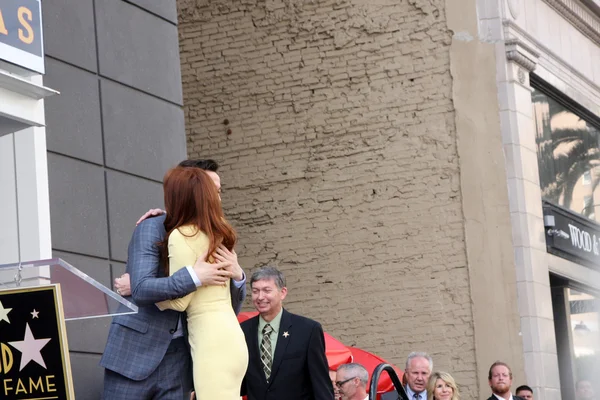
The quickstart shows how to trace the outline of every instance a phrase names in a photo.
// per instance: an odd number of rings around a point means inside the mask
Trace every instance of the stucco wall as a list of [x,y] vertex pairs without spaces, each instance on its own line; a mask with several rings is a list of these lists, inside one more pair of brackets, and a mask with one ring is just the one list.
[[452,33],[448,28],[444,1],[413,0],[400,2],[346,1],[185,1],[179,2],[179,32],[189,157],[212,157],[222,162],[223,200],[227,215],[233,220],[242,240],[239,252],[246,269],[273,262],[288,274],[288,309],[322,321],[326,330],[347,344],[363,347],[401,366],[411,350],[426,350],[433,355],[436,369],[450,370],[457,378],[466,398],[478,396],[473,319],[465,245],[465,231],[450,68]]

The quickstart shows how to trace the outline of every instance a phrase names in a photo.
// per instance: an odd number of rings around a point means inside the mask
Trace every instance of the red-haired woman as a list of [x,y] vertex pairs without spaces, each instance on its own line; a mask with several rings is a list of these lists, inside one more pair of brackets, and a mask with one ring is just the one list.
[[[201,286],[194,292],[182,298],[158,303],[160,309],[173,309],[179,311],[186,311],[188,326],[188,339],[190,344],[193,363],[194,386],[197,400],[239,400],[241,384],[247,368],[248,360],[248,352],[244,336],[231,305],[229,283],[222,286]],[[193,265],[197,258],[204,255],[210,262],[218,247],[222,245],[231,251],[236,243],[236,233],[224,217],[218,192],[214,183],[205,172],[197,168],[175,167],[167,172],[164,179],[164,196],[167,215],[164,223],[168,238],[160,244],[160,251],[163,262],[171,274],[187,265]]]

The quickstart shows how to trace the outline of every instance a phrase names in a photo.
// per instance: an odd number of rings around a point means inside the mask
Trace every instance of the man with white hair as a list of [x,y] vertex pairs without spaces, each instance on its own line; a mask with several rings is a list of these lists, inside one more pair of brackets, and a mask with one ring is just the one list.
[[426,387],[433,368],[433,362],[431,357],[425,352],[412,352],[408,356],[404,373],[405,373],[407,383],[405,389],[409,400],[428,400]]
[[361,365],[357,363],[347,363],[349,364],[344,364],[338,367],[337,372],[336,381],[335,383],[343,400],[369,400],[367,392],[367,387],[369,376],[368,371]]

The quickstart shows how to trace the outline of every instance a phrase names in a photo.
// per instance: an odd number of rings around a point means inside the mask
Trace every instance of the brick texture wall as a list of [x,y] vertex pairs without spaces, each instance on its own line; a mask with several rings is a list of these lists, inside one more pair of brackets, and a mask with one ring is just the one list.
[[406,0],[402,1],[288,0],[188,0],[178,2],[181,61],[189,157],[212,157],[222,162],[223,200],[228,217],[234,222],[241,239],[238,252],[247,270],[272,262],[287,273],[289,294],[286,304],[290,310],[319,320],[329,332],[347,344],[367,349],[402,367],[406,356],[412,350],[426,350],[434,356],[435,368],[453,372],[466,398],[476,397],[477,389],[473,323],[466,258],[449,54],[452,33],[447,28],[443,0]]

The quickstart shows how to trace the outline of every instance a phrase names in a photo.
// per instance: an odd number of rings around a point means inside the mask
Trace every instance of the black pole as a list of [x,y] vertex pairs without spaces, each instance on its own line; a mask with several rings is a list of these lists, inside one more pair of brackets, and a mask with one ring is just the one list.
[[375,400],[377,395],[377,388],[380,376],[383,371],[386,371],[390,377],[398,395],[398,400],[409,400],[407,395],[394,369],[388,364],[382,363],[377,366],[373,372],[370,384],[369,397],[370,400]]

